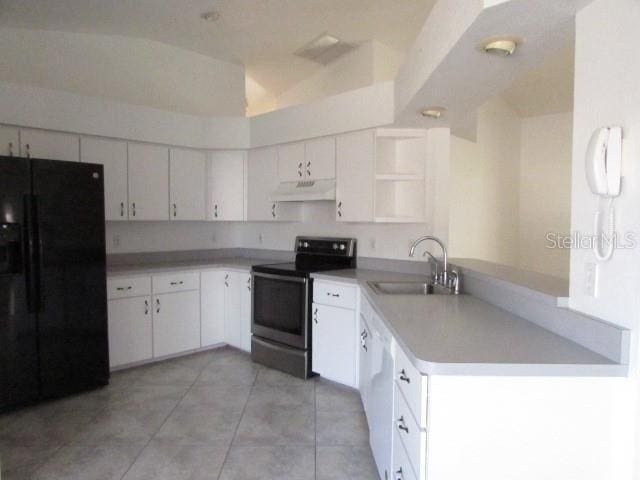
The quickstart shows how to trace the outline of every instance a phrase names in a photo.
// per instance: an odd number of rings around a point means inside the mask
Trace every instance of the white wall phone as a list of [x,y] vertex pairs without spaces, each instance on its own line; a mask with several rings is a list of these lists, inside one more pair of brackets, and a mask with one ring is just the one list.
[[587,182],[592,192],[602,198],[607,199],[608,227],[607,231],[603,232],[600,208],[596,211],[594,222],[595,235],[594,254],[599,261],[607,261],[612,257],[615,245],[614,239],[615,229],[615,213],[613,203],[614,198],[620,195],[621,185],[622,137],[622,127],[604,127],[596,130],[593,134],[588,145],[585,166]]

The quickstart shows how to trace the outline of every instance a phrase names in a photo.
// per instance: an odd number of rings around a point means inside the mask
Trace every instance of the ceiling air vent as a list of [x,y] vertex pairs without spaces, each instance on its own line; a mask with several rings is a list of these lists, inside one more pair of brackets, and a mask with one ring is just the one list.
[[326,65],[332,62],[341,56],[354,49],[355,45],[349,44],[331,35],[325,33],[315,39],[295,52],[295,55],[320,64]]

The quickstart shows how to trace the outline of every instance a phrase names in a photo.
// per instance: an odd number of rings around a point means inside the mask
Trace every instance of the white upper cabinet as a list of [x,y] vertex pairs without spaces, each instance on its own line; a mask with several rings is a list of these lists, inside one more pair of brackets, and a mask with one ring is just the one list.
[[274,202],[270,200],[270,196],[276,189],[279,183],[278,172],[278,159],[276,146],[249,150],[247,165],[247,221],[292,221],[299,220],[301,216],[300,204],[296,202]]
[[335,137],[324,137],[302,142],[293,143],[277,146],[278,158],[278,171],[279,179],[283,182],[328,179],[335,178],[336,148]]
[[141,221],[162,220],[169,220],[169,161],[168,148],[162,146],[130,143],[128,147],[129,157],[128,165],[129,219]]
[[374,131],[368,130],[341,135],[336,138],[336,220],[346,222],[372,222],[374,218],[374,181],[375,137]]
[[19,131],[17,128],[0,125],[0,156],[19,156],[20,154],[19,150],[20,146],[19,141]]
[[81,137],[81,162],[100,164],[104,166],[105,204],[105,220],[128,220],[127,163],[127,142],[91,137]]
[[46,131],[26,129],[20,129],[21,156],[26,157],[79,162],[80,158],[79,136],[70,134]]
[[324,137],[305,142],[305,162],[304,169],[305,179],[311,180],[332,179],[336,177],[336,141],[335,137]]
[[207,219],[215,221],[241,221],[245,219],[245,174],[246,152],[242,151],[222,151],[209,153],[208,171],[207,175],[208,181],[208,194]]
[[169,211],[171,220],[205,220],[206,180],[206,153],[197,150],[181,149],[170,149],[170,207]]
[[299,181],[303,180],[305,175],[304,171],[305,161],[305,146],[304,142],[286,144],[277,146],[278,162],[278,174],[280,181],[284,182]]

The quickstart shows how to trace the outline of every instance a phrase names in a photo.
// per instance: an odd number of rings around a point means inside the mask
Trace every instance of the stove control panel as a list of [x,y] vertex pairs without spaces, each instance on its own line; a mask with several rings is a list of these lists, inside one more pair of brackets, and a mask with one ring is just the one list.
[[356,239],[340,238],[308,237],[298,237],[295,243],[296,247],[295,249],[296,253],[321,254],[328,254],[349,257],[354,257],[356,253]]

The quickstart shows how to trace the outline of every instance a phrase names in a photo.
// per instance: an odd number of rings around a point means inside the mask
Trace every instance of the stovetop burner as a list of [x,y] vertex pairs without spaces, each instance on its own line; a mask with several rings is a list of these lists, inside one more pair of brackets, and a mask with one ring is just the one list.
[[352,268],[356,268],[356,240],[343,238],[309,237],[297,237],[295,245],[296,258],[294,262],[257,265],[253,266],[253,271],[265,273],[303,277],[307,277],[313,272]]

